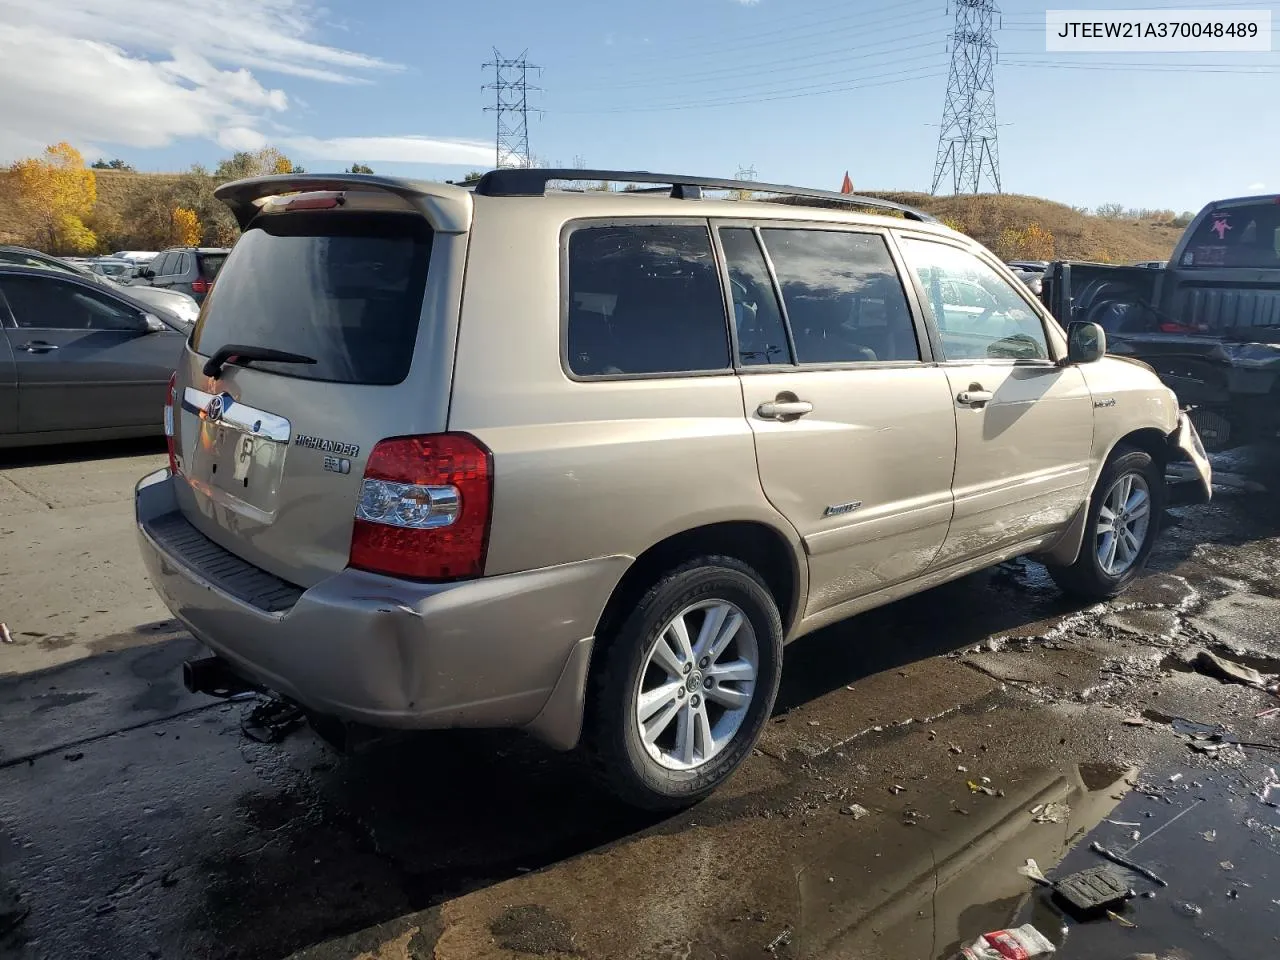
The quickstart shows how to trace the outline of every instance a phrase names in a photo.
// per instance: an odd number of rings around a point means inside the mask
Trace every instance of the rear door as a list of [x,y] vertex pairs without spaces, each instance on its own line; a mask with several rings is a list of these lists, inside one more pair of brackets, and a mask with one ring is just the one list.
[[[347,566],[363,467],[372,447],[383,438],[441,432],[445,427],[466,234],[435,234],[424,216],[387,200],[381,212],[360,207],[375,202],[350,193],[345,205],[331,209],[259,214],[248,226],[221,270],[221,281],[208,296],[179,371],[176,435],[182,475],[177,487],[180,507],[190,522],[216,543],[288,581],[306,587]],[[273,349],[311,358],[311,363],[262,362],[229,363],[210,377],[202,369],[215,352],[230,346]]]
[[759,472],[766,496],[802,535],[810,563],[809,614],[898,583],[926,571],[943,544],[951,516],[951,480],[955,462],[955,421],[946,373],[930,362],[929,350],[886,235],[880,230],[762,223],[755,228],[729,222],[717,225],[733,300],[736,345],[747,417],[755,436]]
[[[898,240],[933,324],[954,410],[957,445],[954,483],[954,514],[947,540],[935,563],[943,567],[1051,535],[1067,523],[1086,496],[1093,439],[1093,401],[1079,367],[1057,365],[1041,317],[1032,307],[1027,291],[1008,281],[987,261],[962,246],[940,239],[903,234]],[[974,301],[987,304],[979,315],[972,312]],[[976,285],[983,296],[972,295]]]
[[129,428],[153,424],[159,432],[166,385],[185,339],[178,330],[149,331],[143,312],[92,284],[54,275],[45,276],[0,274],[0,289],[11,310],[15,326],[8,331],[18,382],[18,428],[25,433],[72,430]]
[[17,374],[10,340],[11,336],[16,335],[3,294],[0,292],[0,437],[16,434],[18,430],[18,399]]

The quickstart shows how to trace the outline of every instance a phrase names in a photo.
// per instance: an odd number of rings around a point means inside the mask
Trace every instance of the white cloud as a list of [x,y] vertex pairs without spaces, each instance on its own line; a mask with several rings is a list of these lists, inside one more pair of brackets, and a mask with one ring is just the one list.
[[0,23],[44,27],[62,36],[91,38],[146,54],[163,54],[195,44],[208,61],[226,66],[259,69],[332,82],[364,82],[363,71],[403,69],[379,58],[319,43],[312,39],[322,12],[308,0],[35,0],[0,0]]
[[[280,80],[295,77],[342,84],[362,83],[403,67],[380,58],[318,42],[317,33],[328,13],[312,0],[0,0],[0,164],[37,153],[50,143],[67,140],[91,158],[121,147],[160,148],[182,139],[205,139],[228,151],[256,149],[274,140],[286,149],[319,159],[482,165],[492,161],[492,148],[475,142],[417,136],[316,138],[299,136],[286,121],[287,112],[303,103],[280,86]],[[263,81],[266,74],[286,75]]]
[[336,161],[346,164],[354,162],[393,162],[470,166],[491,165],[494,161],[494,145],[474,141],[443,139],[418,136],[374,136],[370,137],[342,137],[327,139],[311,137],[294,137],[283,139],[280,144],[289,152],[302,157]]
[[0,158],[0,162],[30,153],[49,143],[65,139],[80,144],[111,144],[145,148],[162,147],[181,137],[214,137],[219,130],[230,127],[251,128],[263,114],[286,110],[289,101],[283,90],[266,88],[245,69],[221,70],[191,51],[176,51],[170,59],[153,61],[133,57],[116,47],[93,40],[63,36],[41,27],[0,25]]
[[1262,182],[1256,182],[1249,185],[1247,189],[1251,191],[1260,191],[1266,189],[1266,184]]

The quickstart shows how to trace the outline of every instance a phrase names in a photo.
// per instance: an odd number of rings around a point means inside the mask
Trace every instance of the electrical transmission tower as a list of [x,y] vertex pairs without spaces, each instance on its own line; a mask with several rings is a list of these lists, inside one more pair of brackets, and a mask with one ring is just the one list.
[[749,166],[739,167],[735,174],[735,179],[742,181],[755,181],[758,176],[756,169],[753,164]]
[[539,89],[528,85],[529,71],[540,71],[541,67],[528,63],[526,51],[516,58],[503,58],[495,48],[493,52],[493,60],[483,65],[484,70],[493,70],[494,82],[484,85],[481,90],[494,90],[495,103],[484,108],[486,112],[496,112],[495,166],[499,168],[529,168],[532,164],[528,134],[529,94]]
[[993,18],[1001,13],[993,0],[954,0],[956,7],[955,29],[951,37],[952,53],[947,90],[931,192],[936,195],[943,180],[950,172],[954,193],[977,193],[984,175],[997,193],[1001,192],[998,155],[994,71],[996,44],[992,36]]

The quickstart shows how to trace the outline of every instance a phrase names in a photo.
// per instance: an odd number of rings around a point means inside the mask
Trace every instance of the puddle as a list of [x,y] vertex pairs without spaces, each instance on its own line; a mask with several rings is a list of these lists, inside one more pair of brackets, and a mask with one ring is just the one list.
[[[1251,758],[1240,769],[1199,770],[1188,767],[1141,772],[1105,764],[1081,765],[1068,776],[1046,770],[1043,776],[1027,778],[1011,812],[995,822],[980,824],[964,839],[926,823],[913,832],[913,845],[933,844],[934,870],[833,936],[821,937],[821,914],[839,912],[839,905],[817,885],[800,887],[812,955],[853,956],[863,959],[917,957],[950,960],[983,933],[1030,923],[1055,944],[1055,960],[1095,960],[1143,956],[1243,960],[1274,955],[1280,915],[1280,810],[1263,803],[1259,795],[1270,773],[1270,760]],[[1081,916],[1055,890],[1019,872],[1033,858],[1049,883],[1104,866],[1133,895],[1111,908],[1118,919],[1101,912]],[[1031,811],[1064,803],[1070,812],[1063,823],[1038,821]],[[1094,852],[1099,846],[1141,869],[1120,865]]]

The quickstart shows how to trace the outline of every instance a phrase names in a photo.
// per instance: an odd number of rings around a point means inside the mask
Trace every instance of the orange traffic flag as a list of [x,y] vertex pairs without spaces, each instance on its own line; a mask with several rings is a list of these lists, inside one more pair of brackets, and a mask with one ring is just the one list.
[[840,192],[844,194],[853,194],[853,185],[848,172],[846,170]]

